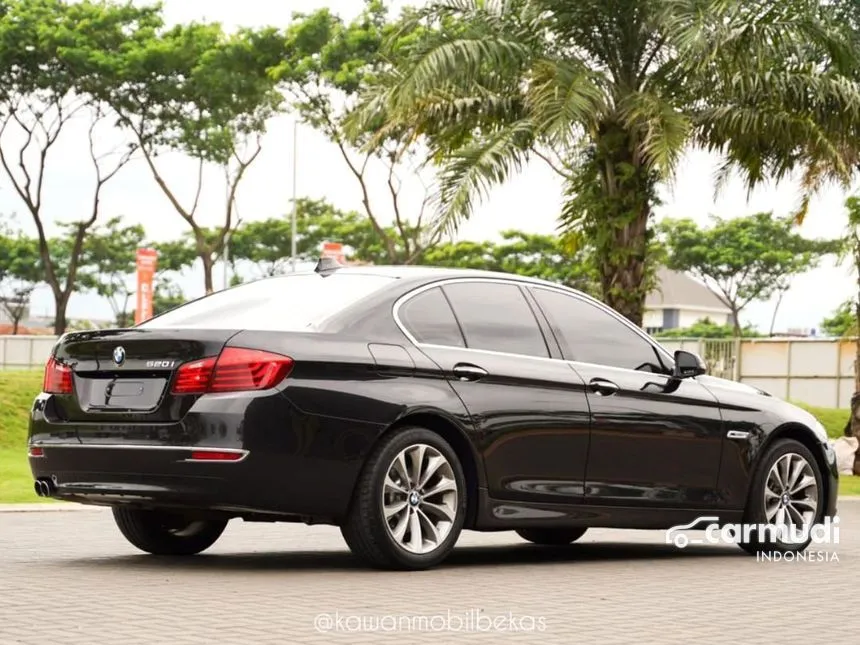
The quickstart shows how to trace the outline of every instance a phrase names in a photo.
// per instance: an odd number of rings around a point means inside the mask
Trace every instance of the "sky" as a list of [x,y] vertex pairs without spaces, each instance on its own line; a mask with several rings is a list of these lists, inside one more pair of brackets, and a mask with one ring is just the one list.
[[[243,221],[280,216],[289,212],[294,164],[298,197],[326,198],[338,208],[361,210],[360,189],[334,145],[308,127],[298,125],[295,164],[293,157],[294,119],[289,114],[273,118],[264,137],[262,151],[239,188],[238,211]],[[689,150],[679,165],[675,181],[663,187],[657,217],[689,217],[705,225],[710,215],[730,218],[767,210],[784,217],[793,212],[799,200],[795,182],[765,185],[748,195],[740,179],[734,178],[715,196],[713,179],[719,159],[701,150]],[[513,228],[543,233],[555,232],[561,200],[561,182],[543,162],[535,162],[503,186],[498,186],[457,234],[460,239],[495,239],[501,231]],[[94,177],[86,152],[86,123],[78,122],[63,133],[50,154],[45,181],[45,218],[50,228],[58,222],[82,219],[90,207]],[[362,8],[358,0],[293,0],[286,2],[260,0],[162,0],[168,22],[182,22],[205,19],[219,21],[227,27],[272,25],[285,27],[294,11],[307,12],[326,6],[347,19]],[[176,238],[187,230],[140,160],[126,166],[103,190],[102,219],[120,214],[128,223],[143,223],[151,240]],[[779,308],[775,330],[819,328],[821,320],[853,293],[855,281],[848,269],[827,261],[819,268],[794,279]],[[815,197],[801,231],[805,236],[828,238],[840,236],[846,224],[843,202],[851,192],[837,186],[826,186]],[[185,203],[190,203],[195,182],[195,165],[176,155],[159,158],[158,164]],[[219,173],[208,173],[199,219],[205,226],[222,222],[224,186]],[[110,319],[112,310],[105,301],[91,294],[74,294],[67,311],[70,318]],[[0,214],[13,215],[18,224],[32,234],[35,230],[29,216],[5,176],[0,176]],[[741,317],[764,331],[769,330],[775,302],[752,303]],[[387,213],[386,188],[381,168],[374,168],[370,180],[371,200],[381,212]],[[424,194],[421,182],[405,176],[403,193],[407,210],[416,211]],[[53,299],[45,286],[33,294],[32,315],[52,315]],[[187,274],[180,283],[189,297],[203,293],[202,272]],[[99,144],[107,151],[118,137],[108,126],[99,133]],[[222,270],[215,271],[215,287],[222,285]]]

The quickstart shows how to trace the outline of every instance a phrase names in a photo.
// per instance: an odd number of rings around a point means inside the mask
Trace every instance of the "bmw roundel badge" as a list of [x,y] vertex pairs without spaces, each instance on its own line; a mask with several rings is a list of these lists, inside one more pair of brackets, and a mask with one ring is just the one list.
[[125,358],[125,349],[121,346],[117,346],[113,351],[113,359],[116,364],[120,365],[124,362]]

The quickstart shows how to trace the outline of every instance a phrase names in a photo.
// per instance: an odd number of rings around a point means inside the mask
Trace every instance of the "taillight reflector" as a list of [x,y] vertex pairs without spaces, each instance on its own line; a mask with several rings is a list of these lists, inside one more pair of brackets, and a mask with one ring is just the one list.
[[73,393],[72,368],[59,361],[52,355],[46,364],[43,381],[43,390],[45,393],[58,394],[69,394]]
[[242,452],[209,450],[193,450],[191,454],[190,460],[197,461],[239,461],[244,458],[246,453]]
[[209,357],[181,365],[178,370],[172,388],[173,394],[200,394],[208,392],[229,392],[270,389],[279,383],[291,372],[294,362],[290,357],[258,350],[228,347],[224,349],[218,357]]
[[44,451],[42,447],[36,446],[30,446],[27,454],[31,457],[44,457]]
[[205,393],[209,386],[217,357],[209,357],[186,363],[180,366],[177,371],[172,388],[172,393],[177,394],[196,394]]

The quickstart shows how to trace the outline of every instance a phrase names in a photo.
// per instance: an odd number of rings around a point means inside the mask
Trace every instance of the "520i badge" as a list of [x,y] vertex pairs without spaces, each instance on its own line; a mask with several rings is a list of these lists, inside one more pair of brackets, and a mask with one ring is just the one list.
[[145,365],[148,368],[169,368],[173,367],[176,361],[172,360],[154,360],[150,361],[147,361]]

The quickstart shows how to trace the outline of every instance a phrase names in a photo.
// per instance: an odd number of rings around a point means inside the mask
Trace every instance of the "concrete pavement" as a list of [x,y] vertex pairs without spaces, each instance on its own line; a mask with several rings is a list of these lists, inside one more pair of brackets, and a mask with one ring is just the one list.
[[558,550],[526,544],[513,533],[463,533],[458,549],[443,567],[420,573],[367,571],[349,555],[337,528],[232,522],[220,541],[206,554],[186,559],[158,558],[141,554],[122,539],[108,511],[83,507],[80,512],[57,512],[66,505],[39,505],[38,512],[0,513],[0,645],[254,643],[454,643],[465,642],[686,644],[690,642],[799,643],[857,643],[860,620],[855,601],[860,583],[860,503],[840,502],[840,544],[824,547],[829,561],[758,562],[734,546],[690,546],[682,551],[663,543],[664,532],[590,530],[580,543]]

